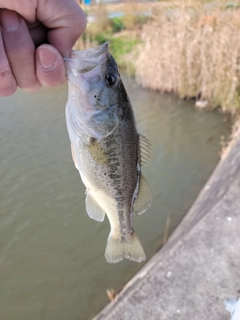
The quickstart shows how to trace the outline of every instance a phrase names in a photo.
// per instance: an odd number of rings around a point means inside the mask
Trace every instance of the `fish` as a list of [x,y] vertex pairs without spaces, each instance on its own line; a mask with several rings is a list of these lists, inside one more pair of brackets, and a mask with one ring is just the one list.
[[105,252],[106,261],[110,263],[117,263],[125,258],[137,262],[143,262],[146,258],[144,250],[137,235],[134,230],[132,221],[133,215],[140,215],[150,207],[152,200],[152,190],[141,171],[141,167],[149,163],[152,158],[152,146],[148,139],[138,132],[131,103],[120,76],[118,65],[113,57],[109,52],[108,42],[96,47],[80,51],[72,51],[71,58],[64,58],[68,82],[68,99],[66,107],[66,120],[71,146],[72,157],[75,165],[80,174],[82,181],[86,188],[86,196],[85,201],[86,211],[90,218],[102,222],[107,214],[110,225],[110,231]]

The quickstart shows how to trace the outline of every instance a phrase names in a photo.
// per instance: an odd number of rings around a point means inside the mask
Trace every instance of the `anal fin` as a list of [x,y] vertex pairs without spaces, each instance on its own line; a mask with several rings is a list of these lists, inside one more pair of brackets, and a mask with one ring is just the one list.
[[135,201],[133,206],[133,210],[134,214],[139,215],[143,213],[150,207],[152,200],[152,191],[150,186],[144,176],[141,173],[139,189],[138,191],[138,195]]
[[87,193],[85,202],[86,204],[86,210],[90,218],[95,220],[101,222],[103,221],[105,216],[105,212],[99,205],[96,201],[91,195],[90,193]]

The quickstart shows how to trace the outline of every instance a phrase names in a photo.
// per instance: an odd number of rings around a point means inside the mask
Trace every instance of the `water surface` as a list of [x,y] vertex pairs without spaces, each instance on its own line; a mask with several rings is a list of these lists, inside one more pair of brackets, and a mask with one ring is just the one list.
[[[67,97],[67,85],[54,89],[43,89],[38,93],[28,94],[19,90],[14,96],[0,99],[0,320],[83,320],[90,319],[107,303],[106,288],[113,288],[117,291],[144,265],[128,261],[114,265],[106,264],[104,256],[105,246],[109,231],[109,224],[107,219],[102,223],[89,219],[85,211],[84,202],[84,188],[71,159],[70,148],[65,122],[64,109]],[[192,102],[181,101],[170,95],[160,95],[137,86],[132,80],[124,78],[127,89],[133,102],[139,130],[152,141],[154,148],[154,158],[150,166],[143,169],[145,175],[152,187],[154,196],[151,208],[141,216],[134,218],[134,226],[149,259],[161,246],[168,215],[171,222],[170,231],[177,225],[192,203],[218,161],[221,148],[220,137],[230,135],[230,118],[217,112],[208,112],[196,111]]]

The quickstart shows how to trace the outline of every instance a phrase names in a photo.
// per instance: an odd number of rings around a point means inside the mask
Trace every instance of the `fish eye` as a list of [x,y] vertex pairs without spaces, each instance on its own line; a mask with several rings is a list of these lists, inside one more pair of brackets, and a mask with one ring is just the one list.
[[111,87],[115,85],[117,79],[114,75],[110,74],[106,74],[105,79],[105,80],[107,84],[107,85]]

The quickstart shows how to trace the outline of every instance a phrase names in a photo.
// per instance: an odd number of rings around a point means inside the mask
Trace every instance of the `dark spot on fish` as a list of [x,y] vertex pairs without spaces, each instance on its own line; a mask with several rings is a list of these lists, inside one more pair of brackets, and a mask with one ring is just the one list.
[[89,140],[90,144],[92,144],[96,143],[96,138],[92,137],[91,136]]
[[106,175],[106,173],[103,174]]
[[93,97],[96,98],[96,95]]
[[118,209],[123,209],[124,208],[124,204],[120,202],[119,202],[117,206]]

